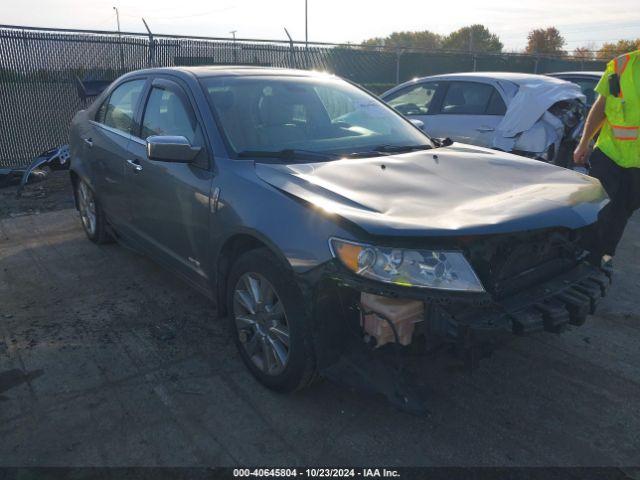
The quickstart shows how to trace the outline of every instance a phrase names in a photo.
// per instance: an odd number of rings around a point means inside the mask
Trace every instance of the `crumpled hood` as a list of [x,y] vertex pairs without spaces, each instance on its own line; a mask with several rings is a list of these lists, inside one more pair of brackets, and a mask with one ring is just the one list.
[[497,151],[460,144],[427,151],[366,159],[348,159],[316,163],[286,165],[256,163],[256,173],[262,180],[287,193],[355,223],[372,235],[423,236],[440,236],[502,233],[561,226],[574,229],[596,222],[598,211],[607,203],[607,197],[598,180],[569,170]]

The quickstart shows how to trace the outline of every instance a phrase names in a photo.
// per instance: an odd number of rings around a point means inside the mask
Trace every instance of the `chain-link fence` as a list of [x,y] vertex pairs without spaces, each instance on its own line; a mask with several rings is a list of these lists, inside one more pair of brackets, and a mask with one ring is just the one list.
[[514,54],[489,54],[402,49],[392,50],[376,47],[276,41],[228,39],[53,29],[40,29],[0,25],[0,166],[16,167],[26,164],[41,151],[67,142],[69,124],[74,114],[84,106],[77,92],[77,80],[113,80],[125,72],[150,66],[223,65],[256,65],[326,70],[356,82],[377,93],[413,77],[452,72],[475,71],[511,71],[540,73],[563,70],[603,70],[605,63]]

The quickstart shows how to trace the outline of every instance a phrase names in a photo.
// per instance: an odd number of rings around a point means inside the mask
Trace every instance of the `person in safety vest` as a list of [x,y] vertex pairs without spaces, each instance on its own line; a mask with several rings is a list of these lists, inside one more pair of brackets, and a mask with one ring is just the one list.
[[581,140],[574,152],[574,164],[585,165],[588,154],[590,140],[600,131],[593,153],[590,157],[590,175],[599,179],[610,198],[610,202],[602,209],[596,229],[592,256],[604,265],[610,266],[618,244],[622,236],[628,220],[636,209],[640,208],[640,50],[619,56],[607,64],[606,69],[595,90],[600,95],[592,107],[588,115]]

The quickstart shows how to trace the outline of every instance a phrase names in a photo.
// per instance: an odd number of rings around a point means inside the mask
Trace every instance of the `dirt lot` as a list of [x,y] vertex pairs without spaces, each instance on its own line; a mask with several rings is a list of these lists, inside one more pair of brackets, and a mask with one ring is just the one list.
[[32,214],[23,215],[19,205],[3,209],[0,221],[0,466],[72,465],[347,465],[640,465],[640,308],[637,300],[640,287],[639,239],[640,221],[637,216],[626,234],[613,289],[596,317],[562,335],[543,334],[515,340],[483,362],[473,375],[449,368],[445,360],[425,367],[425,378],[431,389],[429,418],[417,418],[393,410],[384,400],[325,382],[297,395],[281,396],[263,389],[249,376],[236,353],[225,325],[204,298],[145,258],[116,245],[97,247],[86,240],[74,209],[47,211],[34,200],[26,206]]
[[52,171],[47,169],[47,175],[43,181],[27,185],[20,199],[16,198],[17,185],[0,188],[0,218],[10,218],[56,210],[74,208],[73,195],[69,178],[69,172],[65,170]]

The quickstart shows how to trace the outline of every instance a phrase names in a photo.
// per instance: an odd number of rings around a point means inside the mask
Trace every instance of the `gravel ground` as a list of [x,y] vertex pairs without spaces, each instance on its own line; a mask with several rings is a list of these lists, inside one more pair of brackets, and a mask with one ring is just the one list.
[[614,285],[597,316],[561,335],[541,334],[527,338],[516,338],[469,374],[453,369],[444,358],[425,365],[424,377],[431,391],[429,399],[430,417],[418,418],[396,411],[380,398],[323,382],[309,390],[288,396],[272,393],[255,382],[240,361],[225,325],[208,301],[152,262],[118,245],[96,246],[86,240],[74,209],[45,212],[44,203],[60,194],[60,207],[70,201],[69,192],[49,192],[43,182],[44,198],[22,206],[3,206],[0,221],[0,466],[48,466],[341,465],[496,465],[617,466],[640,465],[640,309],[638,305],[640,221],[633,218],[618,258]]

